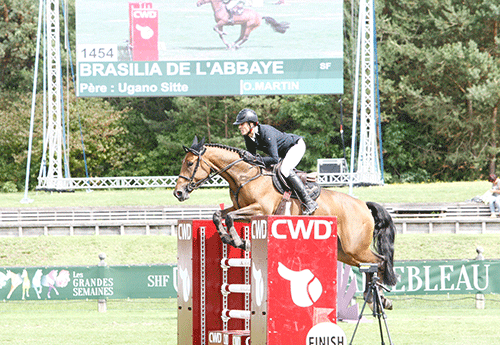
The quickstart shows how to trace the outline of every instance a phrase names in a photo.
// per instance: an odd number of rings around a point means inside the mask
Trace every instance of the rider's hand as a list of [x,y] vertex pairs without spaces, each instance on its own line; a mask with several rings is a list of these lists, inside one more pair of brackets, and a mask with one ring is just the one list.
[[245,152],[242,157],[242,159],[246,162],[251,163],[249,164],[259,165],[263,166],[264,165],[262,157],[259,155],[255,155],[255,156],[249,152]]
[[242,159],[246,162],[251,163],[255,161],[255,156],[250,153],[251,152],[245,151],[243,155],[242,154]]

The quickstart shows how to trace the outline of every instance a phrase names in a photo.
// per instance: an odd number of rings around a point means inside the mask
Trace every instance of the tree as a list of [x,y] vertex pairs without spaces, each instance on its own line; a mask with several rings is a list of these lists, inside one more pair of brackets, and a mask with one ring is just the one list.
[[[498,153],[496,141],[498,105],[500,101],[498,31],[500,7],[487,1],[473,1],[449,0],[441,2],[425,0],[419,2],[407,1],[394,2],[382,1],[382,14],[379,26],[382,75],[381,93],[387,118],[390,122],[405,122],[410,124],[403,135],[409,146],[413,147],[411,156],[404,159],[386,159],[387,167],[396,171],[401,171],[410,166],[430,172],[435,179],[454,180],[477,178],[486,173],[488,162],[493,160]],[[403,125],[398,130],[405,130]],[[387,156],[392,152],[386,151]]]
[[3,90],[29,90],[29,85],[32,84],[32,70],[35,60],[38,11],[38,2],[30,0],[3,0],[0,4],[0,92]]

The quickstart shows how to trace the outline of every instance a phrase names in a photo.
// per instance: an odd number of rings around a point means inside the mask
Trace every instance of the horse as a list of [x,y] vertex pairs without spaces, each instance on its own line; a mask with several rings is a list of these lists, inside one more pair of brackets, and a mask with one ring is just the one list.
[[[266,23],[272,27],[274,31],[284,34],[289,27],[289,23],[285,22],[278,22],[271,17],[263,17],[258,13],[252,9],[246,8],[240,13],[236,13],[232,16],[234,21],[230,22],[230,15],[223,1],[224,0],[198,0],[197,5],[198,7],[208,3],[211,3],[216,23],[214,27],[214,31],[219,34],[220,38],[227,47],[227,48],[232,50],[240,48],[242,44],[247,41],[251,32],[261,25],[262,18]],[[235,42],[231,44],[226,41],[224,37],[227,34],[223,31],[223,27],[229,25],[241,25],[241,30],[240,37]]]
[[46,275],[42,276],[41,283],[41,285],[45,287],[49,287],[48,294],[47,292],[47,296],[50,300],[51,297],[50,295],[52,290],[52,289],[56,292],[57,296],[59,293],[56,288],[56,280],[58,272],[58,270],[52,270]]
[[38,299],[42,299],[41,298],[40,294],[42,293],[42,286],[41,282],[42,276],[43,274],[41,269],[37,269],[32,279],[32,286],[35,291],[37,295]]
[[12,294],[18,286],[22,284],[23,281],[20,274],[13,273],[12,271],[8,270],[6,276],[8,277],[6,278],[11,280],[11,287],[6,299],[10,299],[10,298]]
[[[189,198],[190,194],[213,176],[219,175],[228,182],[232,206],[216,212],[213,216],[213,221],[223,242],[248,251],[251,245],[249,241],[241,240],[234,227],[234,221],[250,222],[252,216],[263,215],[274,215],[283,197],[273,186],[271,172],[243,160],[248,151],[219,144],[205,144],[203,139],[199,142],[196,136],[190,148],[183,146],[186,153],[173,194],[181,202]],[[337,216],[338,250],[338,260],[346,264],[359,267],[363,263],[378,264],[378,274],[384,284],[391,286],[396,284],[397,278],[393,266],[395,227],[391,217],[385,208],[376,203],[362,201],[343,193],[322,189],[317,201],[319,206],[313,215]],[[302,215],[300,201],[291,199],[290,215]],[[365,291],[366,296],[374,273],[367,273]],[[392,302],[382,297],[384,305],[387,309],[392,308]],[[222,224],[223,217],[228,230]],[[373,243],[374,252],[370,248]]]
[[22,288],[22,300],[26,299],[24,298],[26,297],[24,296],[29,297],[29,290],[31,286],[31,285],[28,274],[26,269],[23,269],[23,271],[21,277],[23,279]]

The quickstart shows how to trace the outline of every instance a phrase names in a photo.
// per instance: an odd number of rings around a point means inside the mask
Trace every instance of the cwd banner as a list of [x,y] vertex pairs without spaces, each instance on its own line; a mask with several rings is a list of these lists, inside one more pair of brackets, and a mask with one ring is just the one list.
[[153,265],[151,266],[112,266],[100,267],[96,266],[56,267],[29,267],[25,268],[13,267],[0,269],[0,300],[56,300],[79,299],[114,299],[137,298],[168,298],[177,296],[176,287],[177,267],[173,265]]
[[[500,293],[500,260],[447,260],[445,261],[403,261],[395,262],[395,271],[399,276],[398,282],[387,295],[393,294],[398,295],[418,295],[441,294],[474,294],[478,293],[487,294],[493,293],[497,294]],[[353,267],[353,271],[356,277],[357,287],[357,292],[362,294],[365,284],[365,275],[361,275],[356,267]]]

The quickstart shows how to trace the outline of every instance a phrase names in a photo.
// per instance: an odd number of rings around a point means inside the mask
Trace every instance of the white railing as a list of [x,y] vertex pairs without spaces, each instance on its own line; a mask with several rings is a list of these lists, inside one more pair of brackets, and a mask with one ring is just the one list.
[[[130,188],[174,188],[177,182],[178,176],[138,176],[136,177],[101,177],[79,178],[61,178],[56,181],[45,177],[40,177],[38,185],[36,189],[39,190],[53,191],[83,189],[107,189]],[[317,176],[319,185],[326,187],[331,186],[344,186],[350,184],[350,173],[318,173]],[[354,172],[352,184],[382,184],[377,180],[378,176],[363,176]],[[220,176],[214,176],[211,180],[206,182],[202,187],[225,187],[229,184]]]
[[[57,181],[44,177],[39,177],[37,190],[63,190],[86,189],[106,189],[129,188],[154,188],[158,187],[165,188],[174,188],[177,182],[177,176],[138,176],[134,177],[100,177],[78,178],[62,178]],[[227,182],[219,176],[215,176],[212,180],[204,184],[203,187],[215,187],[228,186]]]
[[149,222],[176,221],[179,219],[212,219],[213,214],[217,209],[217,207],[195,208],[179,208],[157,207],[139,208],[141,207],[118,207],[109,209],[101,208],[34,208],[0,209],[0,224],[19,222],[31,222],[48,223],[91,222],[107,221],[122,222],[133,222],[140,221]]

